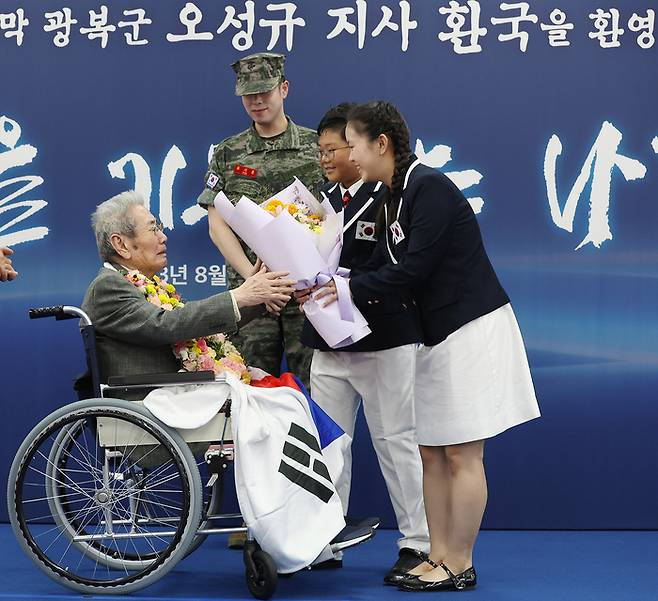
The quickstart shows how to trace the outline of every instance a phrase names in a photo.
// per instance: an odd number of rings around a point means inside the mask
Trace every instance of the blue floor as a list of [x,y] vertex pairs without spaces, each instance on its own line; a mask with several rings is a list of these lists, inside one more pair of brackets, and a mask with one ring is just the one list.
[[[477,589],[465,593],[470,600],[494,601],[658,601],[658,532],[582,532],[486,531],[481,533],[478,544],[476,562],[480,583]],[[381,578],[396,554],[393,531],[380,531],[375,539],[346,554],[344,569],[327,572],[305,572],[280,580],[275,599],[303,601],[316,599],[328,601],[409,599],[415,596],[381,585]],[[251,599],[244,582],[240,553],[226,550],[224,537],[210,537],[201,549],[181,563],[161,581],[133,595],[113,599],[168,600]],[[0,554],[2,561],[0,572],[0,599],[23,600],[97,599],[72,594],[43,575],[21,551],[8,525],[0,524]]]

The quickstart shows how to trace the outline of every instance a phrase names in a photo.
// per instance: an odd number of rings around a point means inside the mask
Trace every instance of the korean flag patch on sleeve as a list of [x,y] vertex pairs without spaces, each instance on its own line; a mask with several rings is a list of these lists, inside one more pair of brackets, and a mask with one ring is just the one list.
[[375,223],[366,221],[358,221],[357,223],[356,232],[355,236],[357,240],[360,240],[376,242],[376,236]]
[[206,188],[210,189],[217,192],[221,190],[223,186],[221,184],[221,179],[219,175],[215,172],[211,170],[209,170],[206,175],[205,182]]

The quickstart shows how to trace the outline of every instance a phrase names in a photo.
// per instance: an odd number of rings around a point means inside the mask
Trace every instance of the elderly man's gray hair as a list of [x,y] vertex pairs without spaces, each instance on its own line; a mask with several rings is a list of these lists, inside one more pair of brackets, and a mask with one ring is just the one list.
[[113,197],[100,204],[92,215],[91,220],[99,253],[102,260],[108,261],[117,255],[110,241],[112,234],[119,234],[129,236],[134,236],[135,230],[135,224],[129,210],[135,206],[145,206],[143,197],[134,190],[129,190]]

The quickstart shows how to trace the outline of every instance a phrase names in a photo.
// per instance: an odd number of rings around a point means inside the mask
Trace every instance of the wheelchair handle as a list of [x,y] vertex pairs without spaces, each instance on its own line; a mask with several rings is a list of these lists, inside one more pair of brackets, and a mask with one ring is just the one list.
[[48,317],[54,317],[58,320],[78,318],[82,319],[85,325],[91,325],[92,323],[88,315],[81,309],[77,307],[62,305],[47,307],[33,308],[28,311],[29,319],[36,319]]

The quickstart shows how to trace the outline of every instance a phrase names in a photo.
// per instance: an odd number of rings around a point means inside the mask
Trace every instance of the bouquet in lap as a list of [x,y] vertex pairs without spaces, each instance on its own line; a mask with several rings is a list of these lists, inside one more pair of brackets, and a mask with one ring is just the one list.
[[364,317],[354,304],[349,293],[347,279],[349,272],[339,267],[343,233],[343,213],[336,213],[327,198],[320,203],[296,177],[293,184],[259,206],[244,195],[234,206],[222,191],[215,197],[214,206],[229,226],[255,253],[272,270],[289,272],[290,278],[297,281],[296,287],[300,289],[313,288],[316,284],[324,285],[333,278],[338,292],[338,302],[326,307],[314,300],[314,294],[304,305],[305,315],[331,348],[340,348],[354,343],[371,332]]
[[[181,362],[183,369],[188,372],[203,371],[213,371],[217,376],[229,372],[238,376],[243,383],[247,384],[251,383],[251,375],[240,352],[227,338],[224,334],[219,333],[208,336],[192,339],[174,344],[172,349],[174,354]],[[165,310],[176,310],[181,308],[185,305],[173,285],[162,280],[156,275],[151,279],[135,270],[121,272],[123,276],[143,293],[147,301]]]

